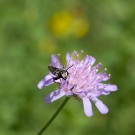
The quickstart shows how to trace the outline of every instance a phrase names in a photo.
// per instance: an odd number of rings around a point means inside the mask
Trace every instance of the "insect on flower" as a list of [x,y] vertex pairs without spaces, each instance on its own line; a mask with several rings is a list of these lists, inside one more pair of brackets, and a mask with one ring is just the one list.
[[48,86],[54,83],[55,83],[55,81],[59,83],[59,88],[47,95],[45,98],[46,103],[50,103],[64,96],[68,96],[75,97],[80,100],[81,100],[83,104],[84,112],[89,117],[93,115],[92,106],[91,102],[93,102],[98,109],[102,114],[106,114],[109,111],[107,107],[98,97],[102,95],[108,95],[112,92],[117,90],[117,86],[113,84],[105,84],[104,82],[110,79],[110,74],[106,74],[106,67],[103,71],[99,72],[99,68],[101,68],[102,64],[100,63],[95,65],[93,64],[97,61],[94,57],[87,55],[86,55],[84,59],[80,60],[80,54],[78,54],[75,50],[71,55],[67,52],[66,59],[66,68],[64,69],[60,61],[59,57],[55,55],[51,55],[51,63],[49,67],[48,66],[50,73],[44,77],[38,84],[38,88],[41,89],[45,86]]
[[71,66],[65,70],[66,69],[61,68],[57,68],[52,66],[48,66],[49,71],[54,75],[57,77],[53,77],[54,81],[59,79],[62,78],[65,80],[66,80],[69,74],[68,71],[68,69],[72,67],[74,65]]

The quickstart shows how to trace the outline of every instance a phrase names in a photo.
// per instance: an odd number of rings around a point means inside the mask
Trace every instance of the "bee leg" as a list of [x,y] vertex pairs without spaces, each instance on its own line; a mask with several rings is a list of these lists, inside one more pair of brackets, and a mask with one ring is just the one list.
[[56,84],[55,80],[60,79],[58,77],[54,77],[53,80]]
[[56,83],[54,78],[53,77],[53,82]]

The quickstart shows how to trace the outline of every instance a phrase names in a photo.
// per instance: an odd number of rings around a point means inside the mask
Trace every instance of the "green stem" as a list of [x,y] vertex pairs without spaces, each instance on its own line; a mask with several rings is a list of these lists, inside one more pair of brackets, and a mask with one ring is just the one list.
[[50,119],[43,127],[39,132],[37,135],[41,135],[47,128],[52,122],[62,109],[69,99],[69,97],[66,97],[66,98],[61,105],[57,110],[52,116]]

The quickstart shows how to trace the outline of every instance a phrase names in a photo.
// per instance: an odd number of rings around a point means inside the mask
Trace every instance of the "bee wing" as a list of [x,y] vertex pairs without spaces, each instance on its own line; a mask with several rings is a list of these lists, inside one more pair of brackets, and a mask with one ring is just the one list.
[[57,68],[52,66],[48,66],[49,71],[52,73],[55,73],[53,72],[59,68]]
[[57,74],[61,73],[60,72],[60,69],[52,66],[48,66],[49,71],[53,74],[57,76]]

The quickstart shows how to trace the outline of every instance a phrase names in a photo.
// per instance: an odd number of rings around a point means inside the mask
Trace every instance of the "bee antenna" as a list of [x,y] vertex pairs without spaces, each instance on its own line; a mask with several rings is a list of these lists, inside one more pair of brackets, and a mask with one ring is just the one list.
[[68,67],[66,71],[73,66],[73,65],[69,67]]

